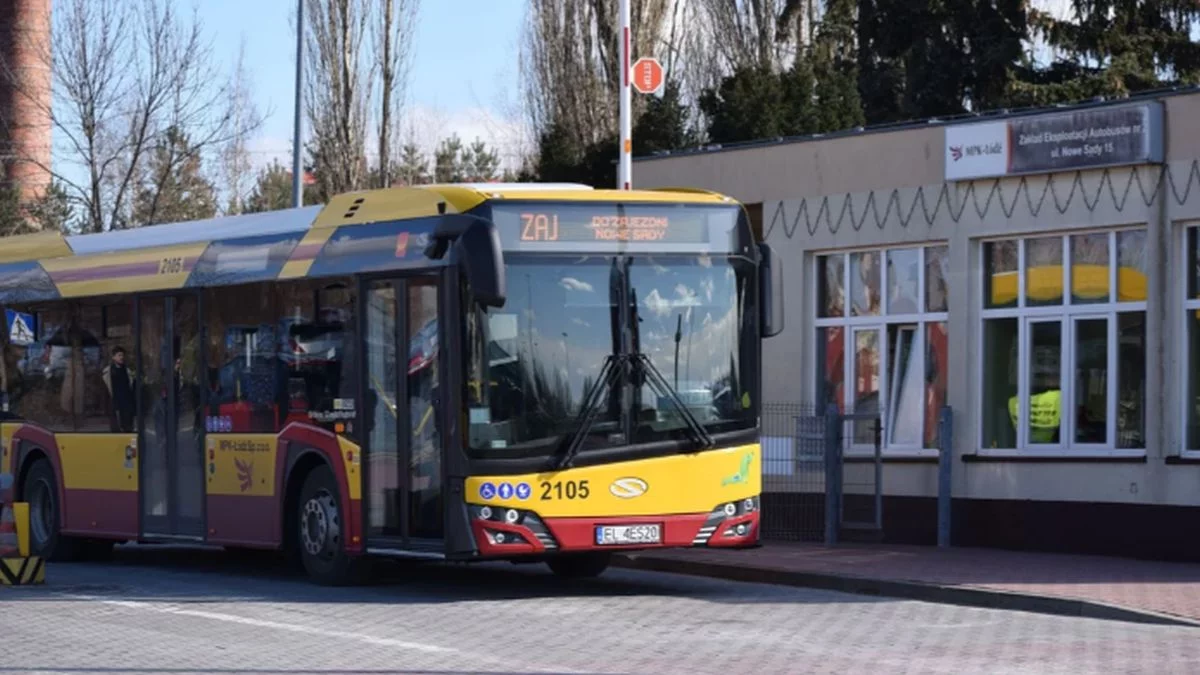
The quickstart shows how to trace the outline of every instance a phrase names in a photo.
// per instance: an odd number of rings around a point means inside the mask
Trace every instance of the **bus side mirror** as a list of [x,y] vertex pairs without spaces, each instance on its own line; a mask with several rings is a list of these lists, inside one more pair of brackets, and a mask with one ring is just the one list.
[[482,307],[503,307],[506,301],[506,273],[500,239],[495,225],[489,221],[480,219],[470,224],[462,234],[455,245],[459,247],[459,259],[465,267],[465,271],[475,299]]
[[763,337],[767,338],[777,336],[784,327],[783,278],[780,260],[768,243],[763,242],[758,244],[760,255],[760,331]]
[[432,259],[441,259],[451,246],[455,247],[456,258],[463,267],[475,299],[481,306],[502,307],[506,301],[506,275],[500,238],[494,223],[478,217],[462,214],[440,217],[425,251],[425,255]]

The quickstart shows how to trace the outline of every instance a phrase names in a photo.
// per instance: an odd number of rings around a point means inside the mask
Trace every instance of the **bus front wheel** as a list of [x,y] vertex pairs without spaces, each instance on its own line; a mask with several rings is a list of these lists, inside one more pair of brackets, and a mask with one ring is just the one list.
[[589,552],[587,553],[560,554],[548,559],[547,564],[551,571],[558,576],[568,578],[591,578],[598,577],[606,571],[611,561],[611,554],[603,552]]
[[298,502],[297,525],[297,543],[304,568],[314,581],[322,585],[349,585],[360,581],[364,571],[363,559],[348,554],[345,548],[346,521],[342,513],[335,478],[328,466],[322,464],[309,472],[305,479]]

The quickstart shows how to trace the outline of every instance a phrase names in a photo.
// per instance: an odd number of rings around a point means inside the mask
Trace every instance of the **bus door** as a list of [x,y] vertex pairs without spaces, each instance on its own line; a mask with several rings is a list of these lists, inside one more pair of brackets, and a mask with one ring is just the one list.
[[364,513],[368,543],[371,548],[441,553],[444,549],[444,520],[441,412],[441,373],[439,316],[441,276],[412,276],[401,278],[365,280],[359,295],[363,329],[363,369],[365,442],[364,453]]
[[137,380],[139,395],[139,430],[141,526],[143,536],[204,539],[204,419],[203,398],[206,382],[202,360],[199,295],[189,294],[148,297],[139,299]]

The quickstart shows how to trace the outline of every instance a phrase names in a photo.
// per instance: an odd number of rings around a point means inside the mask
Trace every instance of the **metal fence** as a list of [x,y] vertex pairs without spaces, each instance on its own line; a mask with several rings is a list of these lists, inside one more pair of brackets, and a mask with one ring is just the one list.
[[830,483],[826,465],[828,422],[826,415],[811,404],[767,403],[762,410],[762,433],[763,455],[762,535],[764,539],[795,541],[825,541],[826,486]]
[[[878,413],[871,412],[843,414],[834,406],[819,408],[812,403],[765,403],[762,413],[763,481],[762,537],[766,540],[835,543],[844,537],[880,540],[884,533],[884,482],[883,425]],[[947,407],[940,410],[938,475],[937,536],[939,546],[949,546],[952,410]],[[852,458],[851,469],[847,471],[847,456]]]

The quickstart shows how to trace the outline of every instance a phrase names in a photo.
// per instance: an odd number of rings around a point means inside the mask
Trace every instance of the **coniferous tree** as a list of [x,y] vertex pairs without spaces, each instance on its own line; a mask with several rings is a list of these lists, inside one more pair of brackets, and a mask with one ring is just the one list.
[[[259,171],[254,187],[246,203],[245,212],[251,213],[287,209],[293,206],[292,183],[292,173],[290,169],[282,165],[277,161]],[[303,188],[303,202],[307,205],[321,203],[317,187],[306,184]]]
[[500,159],[499,154],[495,149],[491,149],[484,141],[477,139],[468,147],[463,149],[461,163],[467,179],[474,182],[485,182],[497,180],[499,171]]
[[665,85],[662,97],[650,97],[634,129],[633,139],[635,152],[640,155],[683,149],[695,144],[697,140],[694,130],[689,126],[688,111],[683,99],[678,81],[673,81]]
[[30,218],[37,228],[43,231],[55,231],[64,232],[68,231],[75,216],[75,211],[70,197],[64,185],[59,180],[52,180],[41,196],[26,205],[26,210]]
[[170,127],[154,147],[148,165],[145,179],[135,195],[132,218],[135,225],[147,225],[212,218],[217,212],[217,195],[214,183],[204,176],[202,159],[197,148],[192,145],[184,132]]
[[406,143],[401,149],[399,162],[393,171],[398,182],[404,185],[420,185],[430,182],[429,165],[428,158],[415,143]]
[[1024,68],[1018,90],[1019,101],[1025,104],[1038,105],[1102,96],[1121,96],[1158,87],[1200,83],[1200,44],[1192,40],[1192,32],[1200,16],[1200,6],[1193,0],[1072,0],[1073,18],[1059,20],[1043,12],[1031,11],[1031,24],[1060,55],[1047,69]]
[[463,147],[461,140],[456,133],[444,139],[439,143],[434,156],[434,180],[438,183],[450,183],[463,181],[464,173],[461,158]]
[[1010,104],[1015,75],[1023,57],[1023,45],[1029,34],[1026,0],[995,0],[987,3],[976,0],[859,0],[857,33],[859,84],[866,122],[872,124],[959,114],[971,110],[990,109]]
[[829,0],[812,49],[810,59],[814,82],[811,100],[815,101],[810,127],[812,131],[826,133],[860,126],[865,123],[862,100],[858,88],[858,69],[855,44],[855,24],[856,0]]
[[28,233],[34,231],[21,208],[19,190],[16,186],[6,181],[0,181],[0,237],[11,236]]
[[779,75],[766,66],[757,64],[741,67],[723,79],[718,87],[702,92],[699,102],[700,109],[708,120],[708,138],[715,143],[725,143],[780,136],[785,134],[785,126],[789,107],[786,103],[783,82]]

